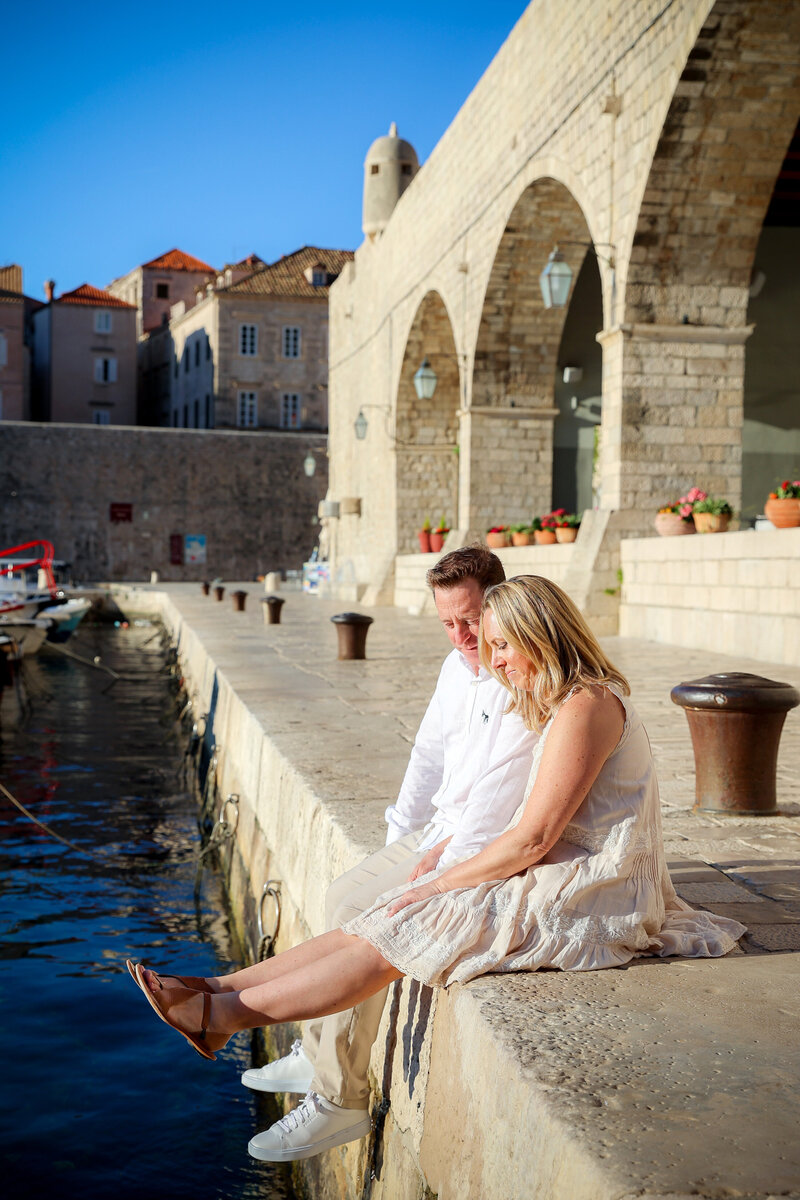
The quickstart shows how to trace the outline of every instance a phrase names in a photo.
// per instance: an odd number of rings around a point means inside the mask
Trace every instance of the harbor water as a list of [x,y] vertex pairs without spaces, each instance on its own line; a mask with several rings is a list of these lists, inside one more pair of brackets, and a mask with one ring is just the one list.
[[[168,1196],[172,1200],[283,1200],[291,1195],[287,1169],[258,1164],[247,1155],[248,1138],[278,1117],[272,1099],[243,1089],[239,1074],[251,1064],[251,1036],[240,1033],[211,1064],[197,1056],[186,1042],[156,1018],[127,974],[125,959],[143,960],[165,971],[209,976],[241,965],[226,917],[222,884],[209,857],[198,870],[197,804],[183,768],[186,749],[176,720],[179,701],[166,667],[166,649],[157,628],[139,622],[128,628],[84,626],[67,646],[70,653],[101,662],[98,669],[49,650],[26,662],[20,686],[5,689],[0,704],[0,782],[42,822],[92,855],[77,854],[26,819],[5,797],[0,797],[0,989],[4,1034],[0,1120],[4,1195],[8,1200],[62,1197],[96,1200]],[[122,676],[116,682],[102,665]]]

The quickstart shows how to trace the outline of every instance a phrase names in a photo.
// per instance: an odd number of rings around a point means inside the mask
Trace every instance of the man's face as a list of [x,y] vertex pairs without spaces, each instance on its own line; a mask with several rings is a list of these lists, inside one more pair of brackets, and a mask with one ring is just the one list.
[[483,590],[474,578],[449,588],[435,588],[433,594],[438,616],[452,645],[458,650],[477,674],[479,666],[478,647],[478,638]]

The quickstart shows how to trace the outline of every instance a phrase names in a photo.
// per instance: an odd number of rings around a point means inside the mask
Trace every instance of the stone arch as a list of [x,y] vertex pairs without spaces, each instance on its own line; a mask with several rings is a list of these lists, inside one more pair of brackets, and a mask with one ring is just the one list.
[[[538,279],[553,247],[558,243],[577,280],[593,242],[585,214],[570,190],[554,177],[542,177],[527,185],[516,201],[500,237],[486,289],[476,341],[469,416],[469,471],[470,525],[477,530],[493,524],[526,521],[538,513],[548,511],[553,502],[553,422],[561,415],[555,391],[560,348],[569,307],[545,309]],[[595,268],[589,273],[599,289],[599,276]],[[598,329],[590,330],[592,343]]]
[[[442,516],[452,527],[458,523],[458,414],[461,392],[459,361],[449,313],[440,292],[431,289],[423,298],[414,316],[406,341],[397,392],[394,423],[396,478],[397,553],[408,553],[418,549],[417,533],[426,517],[435,525]],[[432,400],[419,400],[413,379],[424,358],[428,359],[437,376],[437,385]]]
[[800,110],[800,1],[792,0],[782,4],[753,4],[746,0],[715,0],[690,52],[666,115],[642,199],[630,255],[625,296],[626,322],[739,326],[744,323],[751,270],[764,217]]

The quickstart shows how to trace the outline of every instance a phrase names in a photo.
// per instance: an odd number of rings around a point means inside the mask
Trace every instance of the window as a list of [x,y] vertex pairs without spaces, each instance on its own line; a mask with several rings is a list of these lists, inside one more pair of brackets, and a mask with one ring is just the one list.
[[410,163],[403,163],[401,169],[401,173],[404,175],[410,175],[412,168]]
[[112,383],[117,381],[117,362],[116,358],[110,357],[97,357],[94,361],[94,376],[95,382],[102,383]]
[[237,416],[237,426],[244,428],[251,427],[257,427],[258,422],[257,415],[257,397],[255,392],[247,391],[241,391],[238,393]]
[[200,362],[200,344],[199,340],[195,342],[195,367],[198,367]]
[[108,310],[100,310],[95,312],[94,323],[95,332],[103,334],[108,334],[112,332],[112,313]]
[[299,358],[301,349],[301,331],[299,327],[284,327],[282,337],[282,354],[284,358]]
[[378,174],[380,169],[378,164],[372,164],[370,168],[370,173],[373,175]]
[[177,409],[174,409],[172,415],[172,421],[173,427],[177,428],[179,423],[179,414]]
[[210,339],[206,336],[205,345],[205,353],[206,361],[210,360],[211,354]]
[[239,345],[239,354],[246,356],[255,356],[257,353],[257,326],[253,324],[240,324]]
[[183,427],[188,429],[189,425],[189,407],[187,402],[183,407]]
[[196,399],[194,402],[194,428],[199,428],[199,400]]
[[166,282],[157,282],[155,285],[155,298],[160,299],[169,299],[169,284]]
[[7,366],[7,339],[5,334],[0,333],[0,367]]
[[189,347],[185,345],[183,356],[184,368],[184,372],[188,373],[190,364],[189,357]]
[[327,272],[323,269],[314,269],[312,273],[312,286],[316,287],[327,286]]
[[92,415],[92,423],[100,425],[110,425],[110,414],[108,410],[94,409]]
[[179,361],[177,358],[175,359],[174,372],[175,378],[177,379],[179,375]]
[[290,429],[299,429],[301,425],[300,395],[295,393],[283,393],[281,401],[281,428]]
[[211,428],[211,402],[210,395],[206,393],[205,400],[205,428],[207,429]]

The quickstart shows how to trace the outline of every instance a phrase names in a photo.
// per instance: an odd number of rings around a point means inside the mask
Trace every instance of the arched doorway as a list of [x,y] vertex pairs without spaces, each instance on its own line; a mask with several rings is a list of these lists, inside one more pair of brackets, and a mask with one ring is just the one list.
[[[499,242],[484,299],[476,346],[470,413],[470,525],[476,529],[525,521],[563,503],[554,482],[577,502],[578,428],[585,423],[570,410],[572,394],[585,395],[584,387],[567,392],[556,386],[557,376],[563,381],[563,365],[582,366],[588,384],[599,395],[600,351],[593,340],[602,323],[602,301],[596,260],[590,250],[592,241],[583,211],[569,190],[554,178],[542,178],[529,185],[515,203]],[[555,245],[559,246],[576,279],[569,308],[545,308],[538,279]],[[569,312],[572,316],[563,355],[581,354],[581,363],[562,364],[561,351]]]
[[[416,313],[407,338],[396,399],[395,426],[397,553],[404,554],[418,549],[417,532],[427,518],[435,526],[442,518],[448,526],[456,526],[458,513],[458,414],[461,393],[459,363],[450,320],[444,301],[438,292],[432,291],[425,295]],[[413,378],[425,358],[438,376],[432,399],[419,400]]]

